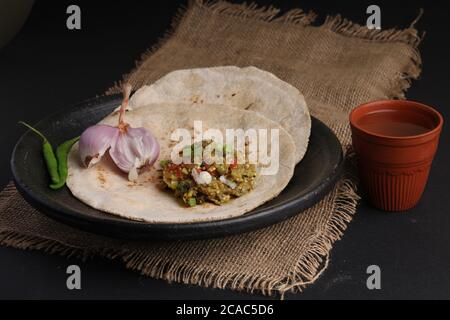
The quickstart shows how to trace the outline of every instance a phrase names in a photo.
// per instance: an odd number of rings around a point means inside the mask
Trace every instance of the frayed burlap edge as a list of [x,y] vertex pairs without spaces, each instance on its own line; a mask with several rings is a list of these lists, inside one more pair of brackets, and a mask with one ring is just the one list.
[[[305,12],[301,9],[297,8],[291,10],[281,15],[279,9],[272,6],[259,6],[255,3],[245,4],[234,4],[221,0],[188,0],[188,6],[181,6],[176,13],[173,19],[170,27],[158,41],[141,55],[135,62],[135,67],[118,82],[114,82],[113,86],[106,90],[105,95],[116,94],[121,92],[121,87],[124,82],[129,82],[134,85],[133,81],[129,81],[131,75],[135,73],[144,61],[145,61],[167,42],[177,32],[177,28],[181,23],[188,9],[193,6],[206,10],[211,14],[220,15],[226,15],[256,23],[285,24],[292,26],[311,26],[318,16],[313,11]],[[424,31],[420,36],[415,26],[423,14],[423,9],[420,9],[418,16],[415,18],[408,28],[404,29],[391,28],[383,30],[371,29],[346,19],[340,15],[332,16],[326,16],[324,23],[316,27],[326,29],[330,31],[344,36],[361,39],[374,42],[399,42],[412,47],[413,51],[411,58],[411,63],[403,73],[399,74],[392,89],[392,95],[388,98],[404,98],[404,93],[410,87],[412,79],[417,79],[421,72],[421,65],[422,63],[418,47],[425,35]]]
[[[127,268],[138,271],[142,274],[167,281],[198,285],[206,287],[225,288],[252,293],[256,291],[266,295],[280,294],[282,299],[287,292],[300,291],[320,277],[329,264],[329,253],[335,241],[340,240],[355,212],[359,198],[357,191],[357,183],[352,169],[347,167],[344,176],[338,183],[337,197],[334,202],[335,211],[325,227],[308,245],[309,252],[301,257],[287,276],[276,280],[263,277],[250,277],[242,273],[216,274],[184,265],[170,265],[161,261],[145,260],[144,251],[129,251],[108,249],[100,250],[87,250],[83,248],[71,247],[52,239],[43,239],[6,230],[0,230],[0,244],[22,249],[34,249],[69,257],[76,257],[84,259],[97,255],[113,259],[120,259],[125,263]],[[216,1],[191,0],[187,7],[180,8],[174,18],[170,30],[152,47],[144,53],[136,63],[136,67],[119,82],[105,92],[106,95],[120,92],[121,83],[128,80],[129,76],[135,72],[143,62],[164,45],[176,31],[188,8],[194,5],[215,15],[227,15],[257,23],[279,23],[291,25],[310,26],[317,16],[314,12],[306,13],[300,9],[294,9],[280,16],[280,10],[274,7],[260,7],[256,4],[232,4],[222,0]],[[419,35],[414,26],[422,14],[423,10],[407,29],[370,30],[366,27],[352,22],[340,16],[327,16],[323,24],[318,27],[344,36],[379,42],[399,42],[412,47],[411,63],[407,65],[393,85],[391,98],[404,98],[404,93],[410,87],[412,79],[417,79],[421,71],[421,58],[417,49],[424,35]],[[353,157],[347,151],[346,160],[348,165]],[[9,195],[4,193],[2,198]],[[166,270],[172,270],[169,274]]]
[[[359,198],[356,192],[355,177],[350,173],[354,171],[349,167],[354,156],[348,156],[346,162],[347,167],[345,176],[339,181],[338,196],[335,201],[335,212],[324,230],[307,245],[309,249],[308,253],[301,257],[289,275],[276,280],[259,276],[253,277],[240,273],[216,274],[181,264],[166,263],[154,257],[146,257],[145,250],[134,250],[105,248],[94,250],[69,246],[56,240],[37,237],[33,235],[27,235],[12,231],[4,230],[0,231],[0,244],[24,250],[38,250],[51,254],[55,254],[69,258],[77,258],[84,261],[97,255],[113,260],[117,259],[123,262],[128,269],[137,271],[144,275],[168,281],[223,289],[228,288],[238,291],[246,291],[252,293],[256,291],[266,295],[273,295],[278,292],[283,299],[285,293],[291,291],[300,291],[309,284],[318,279],[328,265],[330,251],[333,243],[341,238],[356,209]],[[5,200],[17,192],[14,186],[11,184],[5,188],[0,196],[0,201]]]

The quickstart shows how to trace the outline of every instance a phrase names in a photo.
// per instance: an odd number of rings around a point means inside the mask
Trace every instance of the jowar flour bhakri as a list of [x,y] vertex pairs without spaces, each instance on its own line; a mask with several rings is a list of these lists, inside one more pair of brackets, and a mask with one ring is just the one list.
[[[311,124],[308,110],[303,97],[298,90],[267,72],[255,68],[217,67],[200,69],[181,70],[170,73],[151,85],[142,87],[129,99],[131,88],[125,85],[123,102],[120,108],[95,125],[85,130],[67,155],[67,186],[76,198],[96,209],[127,218],[152,223],[184,223],[219,220],[239,216],[275,197],[284,189],[293,175],[294,167],[302,158],[307,148]],[[251,150],[252,143],[247,135],[252,129],[259,133],[254,137],[262,138],[260,132],[266,131],[265,151],[277,158],[276,173],[264,174],[269,164],[261,160],[261,153],[254,159]],[[229,129],[244,132],[245,144],[241,139],[242,150],[234,145],[235,141],[216,140],[217,135],[228,138]],[[196,139],[198,129],[195,123],[200,121],[205,134],[212,129],[217,134],[210,137]],[[193,141],[173,134],[183,128],[195,136]],[[183,162],[174,161],[174,155],[179,155]],[[200,147],[201,162],[195,157]],[[181,139],[185,146],[178,149]],[[207,148],[213,152],[206,157]],[[248,160],[257,159],[254,163]]]
[[294,87],[278,78],[273,74],[254,67],[241,68],[234,66],[190,69],[173,71],[149,86],[144,86],[135,92],[130,101],[131,108],[138,108],[148,105],[149,103],[166,102],[198,104],[199,103],[218,104],[258,112],[268,118],[281,124],[294,139],[296,146],[295,151],[296,163],[300,162],[306,152],[311,126],[311,121],[308,109],[303,95]]

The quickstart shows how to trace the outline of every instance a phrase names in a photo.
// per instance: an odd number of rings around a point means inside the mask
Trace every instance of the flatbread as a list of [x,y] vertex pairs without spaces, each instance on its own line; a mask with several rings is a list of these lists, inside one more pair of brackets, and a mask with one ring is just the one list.
[[310,115],[303,95],[293,86],[281,80],[271,73],[252,67],[241,68],[233,66],[179,70],[169,73],[151,85],[143,87],[137,90],[130,100],[130,106],[135,109],[153,103],[170,102],[177,103],[181,102],[192,104],[219,104],[258,112],[266,117],[279,123],[290,133],[294,140],[295,146],[296,163],[300,162],[306,152],[311,126]]
[[[68,164],[69,171],[67,185],[75,197],[94,208],[130,219],[144,221],[152,223],[183,223],[218,220],[239,216],[255,208],[278,195],[287,185],[293,174],[295,163],[295,156],[291,151],[295,146],[290,134],[278,123],[267,118],[256,112],[218,105],[198,104],[152,104],[127,112],[126,121],[133,127],[145,127],[153,133],[160,143],[161,151],[158,161],[164,159],[169,159],[174,142],[170,140],[170,136],[174,129],[181,128],[192,128],[194,120],[203,120],[203,130],[213,128],[223,130],[228,129],[279,129],[279,169],[276,175],[258,176],[254,190],[221,206],[208,203],[191,208],[184,207],[170,191],[165,191],[158,187],[158,170],[154,167],[139,176],[139,180],[135,183],[129,182],[126,174],[117,169],[106,153],[101,162],[88,169],[82,165],[78,150],[78,144],[74,145],[69,155]],[[101,123],[113,125],[117,125],[117,115],[113,114],[104,119]]]

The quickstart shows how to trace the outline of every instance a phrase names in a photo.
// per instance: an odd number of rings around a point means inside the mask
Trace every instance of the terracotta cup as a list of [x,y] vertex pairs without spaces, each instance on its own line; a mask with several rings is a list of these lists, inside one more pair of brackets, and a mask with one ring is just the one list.
[[368,200],[377,208],[388,211],[405,211],[415,206],[420,199],[426,184],[433,159],[438,146],[439,138],[443,123],[443,118],[436,110],[428,106],[417,102],[404,100],[384,100],[364,104],[354,109],[349,115],[352,134],[353,147],[356,153],[360,180]]

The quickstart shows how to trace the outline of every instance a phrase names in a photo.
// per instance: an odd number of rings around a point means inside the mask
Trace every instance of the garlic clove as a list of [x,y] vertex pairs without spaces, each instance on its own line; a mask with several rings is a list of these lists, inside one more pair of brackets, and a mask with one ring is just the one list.
[[151,165],[155,162],[159,155],[160,149],[159,144],[154,136],[147,129],[142,127],[138,128],[132,128],[130,127],[127,132],[127,134],[131,139],[132,142],[131,145],[134,149],[142,165],[146,165],[147,164]]
[[129,172],[134,168],[138,169],[144,166],[153,164],[156,160],[159,154],[159,145],[156,140],[146,128],[134,128],[128,127],[124,132],[120,132],[115,142],[111,147],[110,152],[111,157],[116,165],[124,172]]
[[196,183],[200,185],[201,184],[205,184],[207,185],[211,183],[212,182],[212,178],[211,174],[206,171],[202,171],[198,172],[196,168],[194,168],[191,170],[191,174]]
[[111,145],[117,137],[119,133],[118,128],[107,125],[103,125],[95,125],[90,127],[83,132],[80,138],[79,145],[79,152],[82,163],[88,168],[94,165],[100,161],[105,152],[109,149]]
[[134,166],[131,168],[128,174],[128,180],[131,181],[136,181],[138,178],[139,173],[138,173],[139,159],[137,158],[135,158]]

